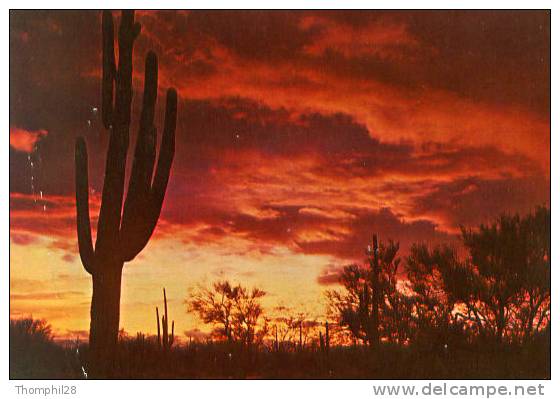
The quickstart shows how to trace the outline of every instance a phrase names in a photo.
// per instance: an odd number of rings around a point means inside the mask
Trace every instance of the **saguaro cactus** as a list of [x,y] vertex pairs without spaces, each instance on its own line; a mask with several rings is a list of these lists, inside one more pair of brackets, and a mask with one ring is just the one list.
[[104,10],[102,20],[103,61],[102,94],[102,117],[105,128],[109,130],[110,136],[95,248],[92,243],[90,224],[88,190],[88,159],[85,139],[78,138],[75,151],[77,224],[77,231],[80,256],[85,270],[92,275],[93,288],[89,342],[90,350],[90,374],[99,377],[110,375],[117,343],[122,269],[125,262],[130,261],[145,247],[158,221],[168,181],[174,154],[177,111],[177,95],[174,89],[168,90],[167,94],[164,126],[159,157],[156,169],[153,174],[156,155],[156,130],[154,124],[154,117],[158,88],[158,73],[157,56],[150,51],[146,58],[144,90],[139,130],[127,194],[123,209],[124,188],[133,92],[132,84],[133,44],[140,32],[140,25],[135,20],[133,11],[123,11],[118,36],[118,69],[115,62],[113,18],[111,12]]
[[157,326],[158,336],[158,345],[161,349],[162,346],[164,350],[170,349],[174,342],[174,321],[172,321],[171,329],[171,333],[169,335],[168,312],[166,294],[165,288],[163,288],[164,302],[164,314],[161,318],[161,324],[163,332],[163,339],[162,339],[160,327],[159,309],[156,307]]
[[[379,345],[379,319],[380,297],[380,275],[381,271],[379,263],[379,248],[377,236],[375,233],[372,239],[372,246],[368,253],[371,270],[372,301],[371,327],[371,331],[367,334],[370,341],[370,347],[375,350]],[[367,296],[367,292],[363,294]]]

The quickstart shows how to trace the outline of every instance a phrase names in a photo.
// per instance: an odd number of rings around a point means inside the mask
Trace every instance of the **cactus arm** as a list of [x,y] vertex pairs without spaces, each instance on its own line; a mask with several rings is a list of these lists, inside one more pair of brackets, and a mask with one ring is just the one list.
[[77,232],[80,257],[85,270],[91,274],[93,273],[94,257],[94,251],[92,242],[89,210],[88,165],[88,157],[86,144],[84,138],[80,137],[76,140],[75,157],[75,169],[76,199],[77,221]]
[[142,111],[140,121],[140,127],[135,150],[130,180],[122,217],[120,235],[123,253],[127,253],[127,247],[133,247],[132,243],[142,241],[150,224],[151,218],[147,204],[151,189],[151,183],[155,159],[156,143],[156,131],[154,125],[155,104],[157,99],[157,76],[158,72],[157,57],[153,52],[149,52],[146,59],[145,76],[145,81]]
[[175,135],[177,116],[177,92],[173,89],[167,90],[166,106],[166,110],[161,147],[156,172],[152,187],[152,194],[153,206],[158,209],[157,214],[159,216],[169,177],[175,150]]
[[168,89],[167,94],[164,127],[156,171],[150,193],[148,208],[144,210],[144,215],[147,219],[144,222],[144,228],[140,230],[139,234],[134,235],[134,240],[130,236],[123,240],[122,256],[124,261],[130,261],[145,247],[151,236],[155,228],[160,215],[163,202],[168,183],[175,150],[175,135],[177,115],[177,92],[173,89]]
[[140,32],[140,25],[134,22],[134,10],[122,11],[122,15],[118,38],[119,52],[119,59],[117,75],[117,91],[115,103],[115,126],[123,128],[127,131],[119,132],[128,137],[128,128],[130,123],[132,92],[132,71],[133,67],[132,60],[132,54],[134,41]]
[[172,322],[171,334],[169,344],[170,348],[173,345],[174,341],[174,319]]
[[[111,257],[118,249],[119,233],[124,187],[127,152],[128,148],[130,117],[132,97],[132,55],[133,43],[140,30],[139,24],[134,23],[134,11],[123,11],[119,32],[119,62],[116,83],[116,94],[113,118],[113,129],[110,136],[109,145],[106,162],[106,171],[104,181],[101,206],[98,223],[98,231],[96,245],[96,251]],[[103,31],[108,38],[111,34],[109,31],[113,24],[107,22],[113,18],[109,14],[104,20]],[[104,49],[103,60],[114,58],[114,53],[110,55],[110,46]],[[103,65],[110,65],[110,61],[104,61]]]
[[157,99],[158,83],[158,63],[157,56],[151,50],[146,57],[145,68],[145,77],[143,101],[143,105],[141,114],[139,135],[135,151],[131,178],[136,177],[129,186],[129,191],[133,188],[132,183],[137,187],[142,194],[147,193],[150,191],[155,158],[156,144],[156,132],[154,124],[155,107]]
[[165,288],[163,288],[164,300],[164,308],[166,323],[168,320],[168,309],[167,304],[166,293]]
[[168,345],[168,324],[165,316],[162,316],[162,321],[163,339],[163,348],[166,349]]
[[161,347],[161,335],[160,326],[159,311],[157,306],[156,305],[156,310],[157,328],[157,332],[158,346]]
[[102,18],[102,37],[103,59],[102,86],[102,120],[105,128],[109,129],[113,122],[113,103],[114,87],[115,73],[114,38],[114,28],[112,15],[110,11],[104,11]]
[[163,337],[164,347],[166,350],[169,346],[168,322],[168,309],[167,304],[166,293],[165,288],[163,288],[164,300],[164,311],[163,332]]
[[165,120],[160,151],[156,170],[152,186],[151,195],[151,201],[152,219],[149,234],[145,239],[148,240],[154,229],[161,212],[163,202],[169,179],[170,173],[175,151],[175,134],[177,118],[177,92],[173,89],[167,91]]

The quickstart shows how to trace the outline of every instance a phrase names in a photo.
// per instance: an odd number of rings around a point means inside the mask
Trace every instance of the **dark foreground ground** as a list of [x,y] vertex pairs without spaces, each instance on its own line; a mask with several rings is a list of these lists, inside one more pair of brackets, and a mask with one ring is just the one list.
[[[249,351],[245,348],[217,343],[193,344],[175,347],[167,352],[160,350],[154,342],[146,339],[129,339],[121,342],[119,351],[116,378],[131,379],[288,379],[545,379],[550,378],[550,336],[543,335],[534,341],[523,346],[511,345],[498,346],[494,345],[472,344],[451,348],[418,346],[398,347],[384,344],[376,355],[365,347],[331,347],[328,354],[317,349],[311,349],[275,352],[265,348]],[[15,379],[84,379],[82,365],[87,372],[87,364],[84,360],[87,349],[87,345],[59,345],[51,341],[27,341],[10,336],[10,378]]]

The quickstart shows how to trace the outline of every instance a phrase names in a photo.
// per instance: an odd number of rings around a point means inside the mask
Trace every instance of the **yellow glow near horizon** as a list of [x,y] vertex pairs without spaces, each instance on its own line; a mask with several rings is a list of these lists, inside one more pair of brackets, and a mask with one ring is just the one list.
[[[335,259],[328,256],[297,254],[284,247],[275,248],[269,253],[263,253],[253,250],[228,254],[218,245],[186,244],[176,239],[163,239],[155,241],[135,260],[125,265],[123,272],[121,307],[121,327],[128,333],[144,332],[150,334],[156,333],[155,306],[163,307],[162,287],[166,288],[170,318],[175,320],[176,334],[180,337],[186,331],[197,328],[207,332],[210,326],[205,326],[192,315],[187,314],[184,302],[190,289],[200,284],[207,286],[216,280],[225,279],[250,287],[256,286],[268,292],[262,303],[268,311],[279,305],[287,306],[319,317],[325,314],[324,287],[318,284],[316,279],[323,267]],[[65,251],[53,247],[50,239],[41,238],[35,243],[24,245],[11,244],[11,317],[31,316],[48,320],[57,336],[70,338],[89,329],[89,308],[91,297],[91,279],[82,266],[78,256],[64,261]],[[244,250],[240,241],[239,251]]]

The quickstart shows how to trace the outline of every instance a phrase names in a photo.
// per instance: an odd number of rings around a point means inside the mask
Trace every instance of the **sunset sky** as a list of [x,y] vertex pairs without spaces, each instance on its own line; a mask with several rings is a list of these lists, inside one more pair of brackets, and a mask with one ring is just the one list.
[[[145,53],[152,48],[159,56],[160,101],[155,126],[162,127],[164,90],[177,87],[179,98],[176,154],[160,221],[148,245],[136,259],[124,266],[120,325],[128,332],[155,332],[155,306],[162,302],[162,286],[166,288],[177,333],[204,327],[186,313],[184,301],[190,288],[222,278],[265,289],[267,310],[282,304],[323,318],[325,311],[324,289],[335,288],[339,268],[353,261],[361,261],[372,232],[399,241],[403,257],[412,242],[454,243],[460,225],[475,226],[505,212],[526,213],[537,205],[550,205],[550,12],[178,12],[136,12],[143,29],[134,51],[134,103],[131,153],[137,132]],[[82,267],[77,250],[74,191],[74,146],[76,137],[85,136],[89,153],[92,223],[96,225],[108,138],[101,121],[101,12],[10,12],[10,282],[11,316],[31,315],[49,320],[58,336],[83,336],[89,327],[91,277]]]

